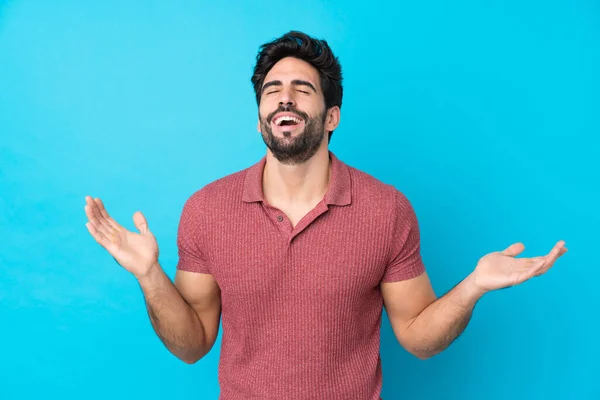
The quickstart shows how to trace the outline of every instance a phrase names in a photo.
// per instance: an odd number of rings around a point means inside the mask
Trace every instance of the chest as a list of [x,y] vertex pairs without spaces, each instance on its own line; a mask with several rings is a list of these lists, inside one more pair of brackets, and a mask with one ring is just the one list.
[[210,259],[212,271],[221,289],[223,307],[247,308],[262,307],[283,302],[293,303],[301,298],[319,304],[344,301],[360,301],[361,297],[372,295],[385,271],[386,259],[386,244],[381,241],[382,228],[375,224],[361,229],[346,227],[326,215],[312,223],[291,240],[279,230],[275,224],[249,225],[246,229],[228,233],[227,241],[239,244],[233,249],[220,252],[218,246],[213,250]]

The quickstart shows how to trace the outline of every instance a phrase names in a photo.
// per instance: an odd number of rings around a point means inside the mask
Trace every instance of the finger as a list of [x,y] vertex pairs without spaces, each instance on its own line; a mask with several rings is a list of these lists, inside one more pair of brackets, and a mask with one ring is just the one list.
[[550,255],[556,259],[561,256],[564,252],[563,249],[565,249],[565,242],[561,240],[562,241],[557,242],[557,243],[553,248],[549,254]]
[[558,258],[567,252],[566,248],[563,241],[559,241],[547,256],[545,256],[546,261],[544,267],[540,268],[539,275],[546,273],[549,269],[553,267]]
[[97,218],[93,210],[92,206],[88,203],[84,206],[85,214],[88,219],[89,223],[95,227],[97,229],[99,228],[101,224],[99,220]]
[[139,211],[136,211],[133,216],[133,220],[134,224],[136,227],[140,232],[141,233],[145,233],[149,232],[148,224],[146,219],[143,214]]
[[106,218],[110,218],[101,199],[99,198],[95,198],[93,199],[101,215]]
[[121,225],[114,220],[108,213],[101,199],[99,198],[95,198],[94,201],[98,209],[98,210],[106,222],[115,230],[119,231],[123,229],[124,229]]
[[97,232],[103,235],[107,239],[111,237],[115,234],[115,230],[113,228],[107,221],[103,219],[99,219],[97,213],[94,213],[93,208],[90,204],[86,204],[85,208],[88,218],[89,222]]
[[547,257],[536,257],[536,262],[535,260],[531,268],[534,273],[534,275],[540,275],[546,268],[548,264],[548,260]]
[[539,256],[535,257],[518,259],[524,263],[527,269],[532,268],[534,268],[545,262],[546,258],[545,256]]
[[88,196],[86,199],[86,204],[89,208],[90,214],[98,223],[102,223],[104,218],[101,213],[96,202],[95,203],[94,199]]
[[86,203],[84,207],[88,220],[94,219],[95,218],[95,214],[93,208],[95,206],[93,200],[90,196],[86,196],[85,201],[86,199]]
[[88,223],[85,224],[89,232],[94,239],[103,247],[108,250],[112,243],[106,236],[95,228],[92,224],[88,222]]
[[529,273],[530,271],[539,269],[540,267],[545,261],[544,257],[535,257],[531,258],[522,258],[514,260],[518,263],[518,270],[522,272],[528,271]]
[[108,213],[101,199],[99,198],[94,198],[94,202],[96,206],[98,211],[103,218],[115,228],[121,227],[120,226]]
[[91,226],[93,227],[96,234],[101,234],[103,237],[108,238],[108,230],[103,225],[103,221],[100,219],[101,215],[96,211],[97,206],[91,196],[86,196],[86,204],[84,207],[85,213]]
[[560,240],[544,258],[546,259],[546,263],[551,265],[552,264],[563,254],[565,253],[563,252],[564,246],[564,242]]
[[544,257],[536,257],[534,258],[524,259],[523,265],[522,274],[519,280],[521,282],[525,281],[534,277],[540,274],[540,270],[544,267],[546,261]]
[[88,221],[91,221],[95,219],[93,212],[89,204],[89,203],[86,202],[84,209]]
[[110,217],[106,211],[102,202],[99,198],[93,198],[89,197],[87,204],[90,209],[90,213],[93,217],[94,224],[97,229],[105,234],[105,236],[116,235],[122,228]]
[[500,252],[505,255],[514,257],[523,252],[524,248],[525,248],[523,244],[519,242],[513,244],[507,248],[504,251]]

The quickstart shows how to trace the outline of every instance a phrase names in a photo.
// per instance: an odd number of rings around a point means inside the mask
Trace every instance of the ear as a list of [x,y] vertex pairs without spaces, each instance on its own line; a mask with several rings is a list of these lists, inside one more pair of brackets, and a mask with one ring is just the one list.
[[338,126],[340,122],[340,116],[341,112],[339,107],[338,106],[334,106],[329,109],[326,114],[325,129],[327,131],[331,131],[335,130]]
[[261,131],[261,127],[260,120],[258,120],[257,125],[257,130],[259,133],[263,133]]

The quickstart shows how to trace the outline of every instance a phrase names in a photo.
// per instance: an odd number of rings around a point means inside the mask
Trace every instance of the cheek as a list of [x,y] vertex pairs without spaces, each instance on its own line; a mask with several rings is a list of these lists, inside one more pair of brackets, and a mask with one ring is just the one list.
[[323,111],[325,107],[324,103],[320,100],[311,98],[312,99],[306,99],[303,101],[298,101],[297,108],[313,116],[319,116],[319,117],[323,116]]
[[262,118],[266,118],[269,114],[276,110],[278,105],[272,101],[270,101],[267,99],[262,99],[260,104],[259,107],[259,112]]
[[265,121],[267,118],[269,114],[269,112],[264,105],[261,105],[259,109],[259,116],[261,120]]

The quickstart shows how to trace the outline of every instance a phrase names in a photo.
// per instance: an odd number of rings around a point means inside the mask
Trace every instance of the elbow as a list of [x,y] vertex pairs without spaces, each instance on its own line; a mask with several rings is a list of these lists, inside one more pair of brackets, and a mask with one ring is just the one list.
[[208,352],[203,350],[201,351],[190,351],[177,354],[178,353],[173,353],[178,359],[189,365],[195,364],[196,363],[202,359]]
[[411,354],[417,358],[421,360],[425,360],[429,359],[433,357],[437,354],[436,352],[418,351],[410,351]]
[[398,341],[403,348],[410,354],[421,360],[427,360],[443,352],[448,347],[443,343],[422,340],[413,335],[410,336],[404,335],[398,338]]
[[428,348],[418,341],[405,336],[398,338],[399,344],[410,354],[415,357],[421,360],[425,360],[429,359],[433,357],[442,351],[442,349],[438,349]]
[[186,364],[190,365],[194,364],[199,361],[202,357],[196,354],[191,354],[187,353],[189,354],[182,354],[176,355],[177,358],[182,361]]
[[195,357],[197,358],[180,358],[180,360],[189,365],[190,365],[194,364],[200,360],[202,358]]
[[189,365],[195,364],[196,363],[203,358],[205,354],[191,354],[186,355],[178,356],[179,359],[185,363]]
[[421,360],[426,360],[432,358],[437,355],[443,352],[448,346],[443,346],[431,347],[427,348],[419,347],[412,347],[406,350],[410,353],[416,357]]
[[177,349],[170,349],[173,354],[179,359],[185,363],[190,365],[198,362],[208,354],[212,348],[216,340],[211,340],[208,342],[198,343],[194,345],[190,345],[183,347]]
[[405,341],[404,347],[406,351],[417,358],[421,360],[426,360],[431,358],[442,352],[445,349],[441,348],[429,348],[417,345],[408,345]]

